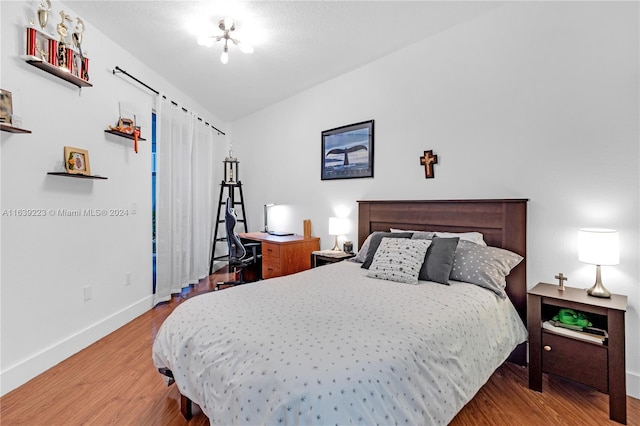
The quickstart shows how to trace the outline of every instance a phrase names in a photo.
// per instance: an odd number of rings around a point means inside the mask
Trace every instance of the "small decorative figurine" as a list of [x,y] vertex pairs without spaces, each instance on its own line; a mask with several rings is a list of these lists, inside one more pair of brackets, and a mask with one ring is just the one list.
[[563,273],[559,273],[559,274],[554,277],[559,280],[559,291],[563,291],[565,290],[564,281],[568,281],[568,277],[564,276]]
[[133,119],[124,118],[120,117],[117,126],[108,126],[109,130],[129,135],[131,135],[134,142],[134,152],[138,154],[138,142],[141,137],[141,131],[140,127],[135,125],[135,114]]
[[70,17],[62,10],[60,11],[61,21],[56,27],[56,29],[61,38],[60,39],[60,43],[64,43],[68,33],[68,29],[66,25],[65,24],[65,20],[67,21],[71,21]]
[[131,135],[134,133],[135,121],[132,119],[119,117],[118,123],[116,127],[110,126],[109,127],[110,130]]
[[37,42],[35,47],[37,51],[40,55],[42,61],[45,62],[47,59],[47,53],[41,46],[39,41]]

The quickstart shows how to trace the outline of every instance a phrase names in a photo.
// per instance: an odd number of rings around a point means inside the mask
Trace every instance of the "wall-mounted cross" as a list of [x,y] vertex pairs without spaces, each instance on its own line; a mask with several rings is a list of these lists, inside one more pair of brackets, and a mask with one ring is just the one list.
[[434,174],[433,165],[437,164],[438,160],[437,155],[432,155],[433,150],[424,151],[424,155],[420,157],[420,164],[425,166],[425,178],[433,178]]
[[568,281],[568,277],[564,276],[563,273],[559,273],[559,274],[554,277],[559,280],[559,289],[560,291],[564,291],[565,287],[564,286],[564,281]]

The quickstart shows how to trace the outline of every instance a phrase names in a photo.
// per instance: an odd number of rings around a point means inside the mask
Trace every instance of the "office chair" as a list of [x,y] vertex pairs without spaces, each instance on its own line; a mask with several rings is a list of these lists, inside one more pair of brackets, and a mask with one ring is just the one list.
[[[229,270],[238,273],[238,279],[234,281],[218,282],[215,287],[216,291],[220,285],[237,285],[245,283],[243,269],[253,264],[258,264],[262,255],[258,253],[258,249],[261,247],[261,243],[247,243],[243,244],[239,236],[235,231],[235,227],[237,223],[237,217],[230,197],[226,199],[225,220],[225,224],[227,236],[227,242],[229,257]],[[249,248],[250,253],[246,252]]]

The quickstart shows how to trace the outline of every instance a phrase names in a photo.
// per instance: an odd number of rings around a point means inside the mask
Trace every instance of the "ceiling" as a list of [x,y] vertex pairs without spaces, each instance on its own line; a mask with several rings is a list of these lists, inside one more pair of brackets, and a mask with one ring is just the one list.
[[[499,6],[502,2],[476,1],[165,1],[66,0],[65,4],[90,25],[84,37],[90,57],[99,47],[90,45],[90,27],[94,26],[220,119],[231,122],[368,63]],[[229,46],[229,64],[222,64],[220,58],[223,48],[220,42],[209,48],[199,45],[194,30],[204,23],[211,28],[210,34],[219,34],[218,21],[228,15],[237,23],[234,37],[253,46],[254,54],[243,54],[237,46]],[[144,75],[135,76],[158,90],[167,90],[146,79]],[[127,63],[114,63],[122,68],[127,70]]]

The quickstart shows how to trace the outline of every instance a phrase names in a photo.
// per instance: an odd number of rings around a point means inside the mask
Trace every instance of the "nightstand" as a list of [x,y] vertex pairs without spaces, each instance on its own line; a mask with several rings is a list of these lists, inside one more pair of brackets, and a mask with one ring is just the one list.
[[[582,289],[567,287],[561,292],[558,285],[540,283],[528,292],[529,367],[529,388],[542,393],[542,374],[547,373],[566,378],[584,384],[609,395],[610,419],[626,425],[625,328],[624,317],[627,306],[627,296],[614,295],[609,299],[598,298],[590,296]],[[542,323],[557,314],[560,308],[567,308],[586,313],[595,327],[602,328],[608,332],[608,340],[604,344],[590,342],[560,334],[542,328]]]
[[311,253],[311,267],[313,268],[324,265],[332,263],[336,263],[347,259],[355,257],[355,253],[349,253],[341,251],[334,251],[327,250],[323,251],[315,251]]

